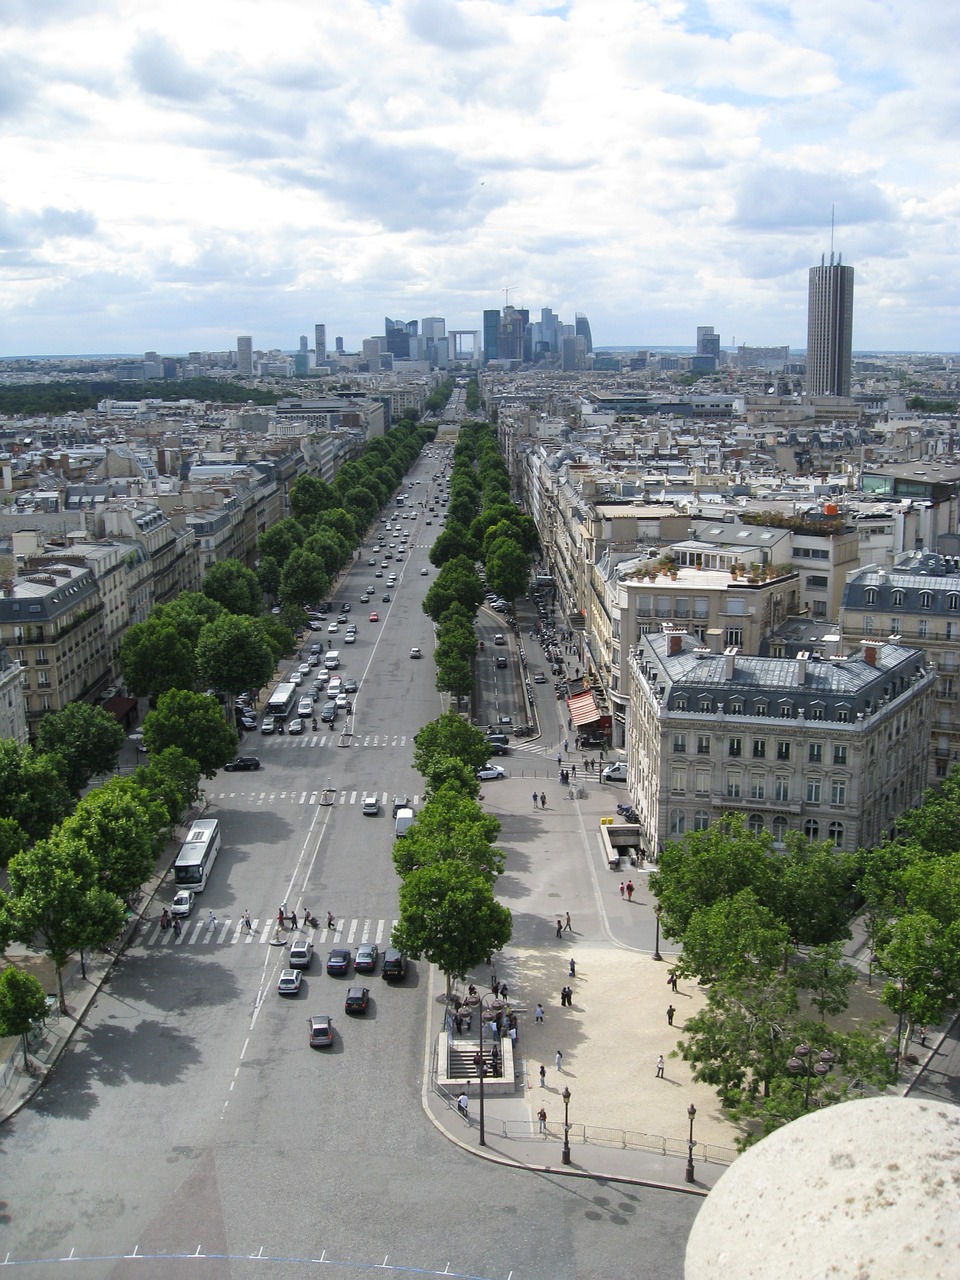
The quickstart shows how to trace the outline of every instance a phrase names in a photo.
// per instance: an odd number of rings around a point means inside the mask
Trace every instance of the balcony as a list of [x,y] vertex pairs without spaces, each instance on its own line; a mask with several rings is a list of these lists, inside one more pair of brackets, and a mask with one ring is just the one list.
[[795,814],[800,814],[802,810],[801,801],[779,801],[767,799],[759,800],[747,796],[733,797],[714,792],[710,797],[710,804],[714,809],[723,810],[752,810],[763,813],[776,812]]

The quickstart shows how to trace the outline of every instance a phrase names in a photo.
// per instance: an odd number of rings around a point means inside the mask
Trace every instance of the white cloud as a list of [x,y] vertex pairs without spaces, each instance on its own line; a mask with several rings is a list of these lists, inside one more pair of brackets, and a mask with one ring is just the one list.
[[598,342],[688,343],[698,322],[759,342],[804,342],[807,267],[828,247],[830,206],[836,205],[837,245],[857,270],[855,344],[865,347],[955,347],[957,189],[952,141],[960,130],[954,24],[939,0],[894,7],[879,0],[784,0],[568,0],[341,0],[333,7],[302,0],[66,0],[0,0],[0,17],[17,35],[0,68],[7,207],[0,209],[0,353],[47,350],[227,348],[244,331],[262,345],[290,345],[318,319],[353,345],[381,327],[383,315],[445,314],[451,328],[478,328],[483,307],[502,304],[505,285],[524,306],[587,311]]

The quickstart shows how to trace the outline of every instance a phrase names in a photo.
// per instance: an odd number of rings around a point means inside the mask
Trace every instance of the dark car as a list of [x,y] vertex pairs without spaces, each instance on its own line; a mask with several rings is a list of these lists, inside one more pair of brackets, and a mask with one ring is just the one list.
[[401,980],[406,976],[407,961],[406,956],[394,948],[388,947],[384,952],[381,970],[381,977],[386,980]]
[[335,701],[327,701],[321,710],[320,718],[322,722],[334,724],[337,714],[337,709]]
[[261,766],[261,762],[259,758],[255,756],[238,756],[233,761],[229,762],[224,766],[225,770],[230,772],[237,771],[254,771],[259,770]]
[[350,987],[346,994],[344,1007],[347,1014],[362,1014],[367,1011],[369,996],[369,989],[365,987]]
[[356,972],[375,972],[379,955],[379,946],[375,943],[364,943],[357,947],[354,965]]
[[492,742],[488,744],[489,748],[489,753],[493,756],[505,756],[509,754],[510,747],[505,743],[497,742]]
[[334,948],[329,953],[326,966],[327,973],[333,975],[343,975],[349,972],[352,957],[350,950],[345,948]]

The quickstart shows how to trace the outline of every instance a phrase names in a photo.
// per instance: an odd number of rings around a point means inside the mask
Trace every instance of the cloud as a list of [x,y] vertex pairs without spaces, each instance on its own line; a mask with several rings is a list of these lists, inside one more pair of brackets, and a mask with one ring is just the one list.
[[831,207],[835,207],[837,221],[846,227],[875,222],[891,223],[898,219],[896,207],[886,194],[872,181],[846,175],[762,165],[754,168],[744,175],[735,196],[736,206],[732,220],[733,226],[755,231],[829,228]]
[[5,251],[40,246],[53,239],[87,238],[93,235],[97,228],[96,219],[87,211],[47,207],[38,212],[22,209],[16,210],[0,201],[0,250]]
[[139,37],[130,56],[130,68],[136,82],[143,92],[181,103],[197,103],[210,93],[210,81],[205,73],[190,66],[167,38],[157,33],[144,33]]
[[466,7],[455,0],[413,0],[407,7],[405,18],[408,29],[417,39],[458,54],[501,44],[510,37],[503,20],[486,29],[466,12]]

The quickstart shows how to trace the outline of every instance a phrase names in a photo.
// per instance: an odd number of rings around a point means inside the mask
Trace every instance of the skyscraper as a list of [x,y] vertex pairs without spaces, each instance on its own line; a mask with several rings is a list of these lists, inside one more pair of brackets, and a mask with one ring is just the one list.
[[483,342],[484,362],[499,359],[499,348],[498,335],[500,320],[500,311],[495,309],[485,309],[483,313]]
[[719,363],[720,351],[720,336],[715,333],[713,326],[697,326],[697,348],[696,355],[714,357]]
[[320,366],[326,362],[326,343],[325,324],[315,324],[315,365]]
[[587,354],[591,354],[593,350],[592,336],[588,317],[583,313],[575,313],[575,330],[576,336],[584,338],[585,342],[585,349]]
[[252,336],[238,336],[237,341],[237,368],[240,375],[252,376],[253,371],[252,348]]
[[829,266],[821,257],[821,265],[809,269],[807,364],[806,369],[806,385],[809,395],[850,396],[854,268],[842,265],[842,255],[838,255],[836,265],[831,251]]

